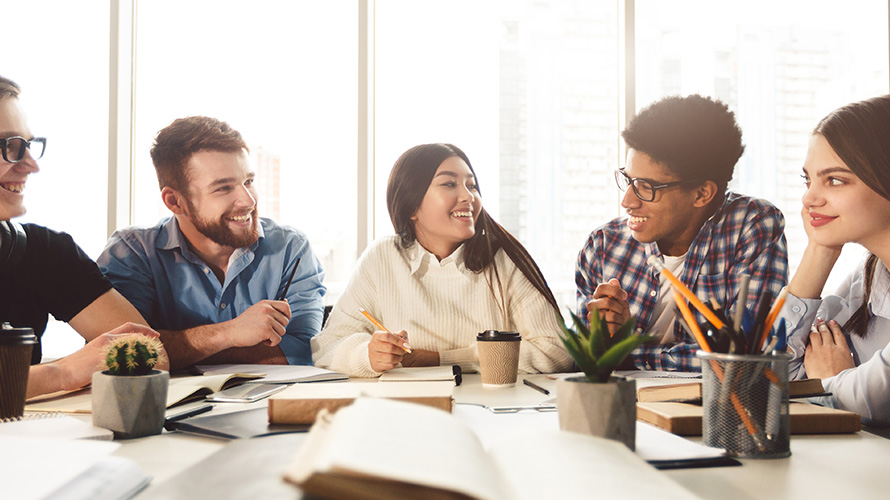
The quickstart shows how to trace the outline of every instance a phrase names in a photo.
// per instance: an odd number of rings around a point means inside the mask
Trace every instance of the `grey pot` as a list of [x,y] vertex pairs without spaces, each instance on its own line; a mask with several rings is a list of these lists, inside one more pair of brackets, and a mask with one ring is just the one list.
[[635,450],[636,400],[635,380],[628,380],[613,377],[608,383],[590,383],[585,376],[562,378],[557,383],[557,406],[561,430],[597,436],[623,442],[630,450]]
[[135,376],[123,376],[111,375],[106,371],[94,373],[92,379],[92,414],[93,424],[113,431],[115,439],[126,439],[161,434],[165,419],[167,392],[169,384],[169,372],[154,369],[150,374]]

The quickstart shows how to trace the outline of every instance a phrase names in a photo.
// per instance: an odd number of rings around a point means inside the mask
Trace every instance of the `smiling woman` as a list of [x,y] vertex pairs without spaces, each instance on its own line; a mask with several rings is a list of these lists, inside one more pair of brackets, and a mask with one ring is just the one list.
[[453,156],[444,160],[438,168],[420,206],[409,219],[413,221],[417,241],[441,260],[453,253],[463,242],[473,237],[475,233],[474,214],[479,216],[482,207],[475,176],[466,162],[458,156]]
[[[821,378],[825,391],[833,395],[820,398],[822,404],[858,412],[867,423],[890,424],[890,371],[885,360],[890,359],[890,301],[886,300],[886,292],[890,287],[890,175],[890,148],[885,139],[890,133],[890,96],[885,95],[845,106],[831,113],[818,124],[811,139],[803,170],[807,188],[802,200],[801,215],[809,240],[799,267],[788,287],[788,298],[782,313],[790,328],[788,345],[792,348],[791,375],[795,378]],[[834,294],[821,295],[826,281],[844,246],[849,243],[860,243],[869,253],[865,263],[847,277]]]
[[[458,147],[447,144],[427,144],[408,149],[396,162],[388,179],[387,204],[396,235],[379,240],[362,255],[353,278],[334,308],[323,332],[312,340],[313,359],[317,365],[355,376],[372,377],[397,366],[459,365],[468,370],[478,370],[475,336],[485,330],[518,331],[522,336],[519,370],[526,373],[564,371],[572,363],[559,341],[556,301],[538,267],[520,242],[489,216],[482,205],[476,175],[467,156]],[[359,310],[365,309],[395,333],[374,330]]]

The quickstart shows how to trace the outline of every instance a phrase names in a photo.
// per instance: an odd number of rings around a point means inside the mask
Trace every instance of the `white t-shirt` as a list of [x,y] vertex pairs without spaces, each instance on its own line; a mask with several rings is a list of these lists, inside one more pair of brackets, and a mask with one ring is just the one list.
[[[661,345],[675,342],[674,333],[674,324],[677,310],[673,296],[673,288],[669,282],[659,272],[659,290],[658,299],[653,314],[655,320],[646,334],[655,336]],[[687,255],[686,253],[681,256],[670,256],[664,255],[664,266],[675,276],[681,276]]]

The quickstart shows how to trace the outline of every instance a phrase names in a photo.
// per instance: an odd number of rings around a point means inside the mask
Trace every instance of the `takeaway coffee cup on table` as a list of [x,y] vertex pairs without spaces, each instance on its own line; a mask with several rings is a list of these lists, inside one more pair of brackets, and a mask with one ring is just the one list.
[[483,386],[493,388],[514,386],[517,380],[517,376],[521,339],[520,334],[515,332],[506,332],[494,330],[487,330],[477,335],[477,349]]
[[0,329],[0,420],[8,418],[15,418],[23,416],[31,358],[33,346],[37,344],[37,339],[31,328],[12,328],[8,323],[4,323]]

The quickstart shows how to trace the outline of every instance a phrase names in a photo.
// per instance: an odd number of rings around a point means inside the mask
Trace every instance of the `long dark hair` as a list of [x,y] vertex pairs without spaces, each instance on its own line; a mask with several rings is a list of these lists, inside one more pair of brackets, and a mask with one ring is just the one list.
[[[890,95],[885,95],[844,106],[834,111],[820,121],[813,133],[823,136],[837,155],[850,169],[859,178],[870,188],[886,199],[890,200],[890,118]],[[874,254],[869,254],[864,267],[865,279],[864,300],[844,326],[845,331],[861,336],[866,336],[869,317],[868,304],[878,259]]]
[[[475,177],[475,172],[467,155],[459,148],[451,144],[436,143],[415,146],[403,153],[395,163],[389,177],[387,189],[387,206],[393,226],[400,239],[401,248],[408,248],[416,242],[414,223],[410,218],[417,212],[438,168],[442,162],[451,157],[458,157],[466,163]],[[500,289],[500,280],[494,257],[501,248],[520,271],[558,312],[558,305],[543,275],[532,257],[520,242],[490,216],[483,207],[477,217],[474,236],[465,242],[464,256],[467,268],[476,273],[491,271]],[[506,309],[502,303],[502,311]]]

